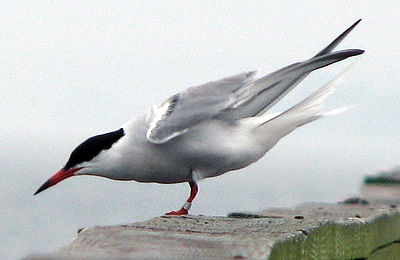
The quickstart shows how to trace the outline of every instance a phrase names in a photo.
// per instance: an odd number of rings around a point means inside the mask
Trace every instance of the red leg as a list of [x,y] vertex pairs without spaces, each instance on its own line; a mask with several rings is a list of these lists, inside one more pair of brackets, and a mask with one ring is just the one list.
[[188,199],[181,209],[177,211],[172,211],[168,213],[165,214],[167,215],[187,215],[189,210],[191,206],[191,204],[196,195],[198,191],[198,187],[196,183],[194,181],[190,181],[189,183],[191,190],[190,195]]

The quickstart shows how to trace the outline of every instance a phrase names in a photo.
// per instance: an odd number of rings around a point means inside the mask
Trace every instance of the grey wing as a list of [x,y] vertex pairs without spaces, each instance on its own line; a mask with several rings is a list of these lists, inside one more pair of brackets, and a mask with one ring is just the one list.
[[[361,19],[353,24],[310,60],[290,65],[254,81],[254,83],[251,87],[244,90],[243,96],[247,95],[247,98],[242,98],[242,103],[231,108],[232,109],[221,115],[224,118],[235,119],[262,114],[270,108],[293,89],[296,86],[313,70],[323,67],[351,56],[360,54],[364,51],[354,50],[345,50],[334,55],[330,54],[335,47],[356,27],[361,20]],[[332,62],[329,61],[330,58]]]
[[251,83],[256,72],[252,71],[225,78],[217,81],[213,81],[202,85],[189,88],[167,99],[161,106],[152,108],[148,118],[149,128],[146,136],[149,141],[153,143],[163,143],[184,132],[201,122],[205,120],[216,116],[222,111],[226,109],[236,102],[235,97],[235,92]]
[[291,65],[271,74],[256,80],[251,85],[241,89],[237,92],[236,103],[219,115],[219,118],[226,119],[236,119],[254,116],[264,113],[268,109],[277,102],[312,71],[329,65],[353,56],[362,54],[365,51],[356,49],[351,49],[347,50],[339,51],[316,57],[300,63],[296,63]]

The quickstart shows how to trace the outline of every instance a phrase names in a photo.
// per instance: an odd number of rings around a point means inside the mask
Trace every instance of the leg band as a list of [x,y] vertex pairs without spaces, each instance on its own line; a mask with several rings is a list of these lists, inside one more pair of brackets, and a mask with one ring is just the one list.
[[182,208],[187,210],[188,211],[189,211],[191,207],[191,203],[189,202],[185,202],[183,206],[182,207]]

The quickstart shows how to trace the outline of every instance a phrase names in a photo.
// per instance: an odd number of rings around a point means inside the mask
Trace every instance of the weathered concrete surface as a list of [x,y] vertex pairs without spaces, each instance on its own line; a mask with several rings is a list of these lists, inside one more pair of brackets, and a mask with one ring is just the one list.
[[230,215],[235,217],[186,216],[162,216],[143,222],[117,226],[95,227],[84,229],[72,243],[51,255],[43,256],[32,256],[25,259],[368,259],[382,259],[392,259],[388,257],[399,253],[400,225],[400,211],[395,205],[329,204],[308,204],[292,209],[269,209],[256,214],[243,213]]

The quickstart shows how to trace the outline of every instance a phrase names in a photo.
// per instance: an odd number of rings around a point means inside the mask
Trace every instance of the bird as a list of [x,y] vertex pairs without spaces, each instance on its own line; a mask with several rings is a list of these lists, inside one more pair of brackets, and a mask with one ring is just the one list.
[[241,169],[259,160],[284,137],[301,126],[327,115],[321,112],[324,100],[331,94],[337,84],[337,80],[332,81],[289,109],[280,113],[267,113],[268,110],[313,71],[354,56],[362,54],[365,50],[358,49],[332,50],[360,23],[359,19],[322,50],[310,59],[292,64],[257,79],[255,71],[246,72],[196,86],[190,87],[168,98],[160,105],[152,107],[147,114],[134,117],[117,130],[91,137],[79,145],[73,150],[64,166],[44,183],[34,194],[35,195],[72,176],[89,175],[99,176],[114,180],[133,180],[139,182],[152,182],[165,184],[188,183],[190,187],[190,196],[179,210],[166,213],[166,215],[184,215],[188,214],[198,190],[198,182],[203,179],[219,176],[227,172]]

